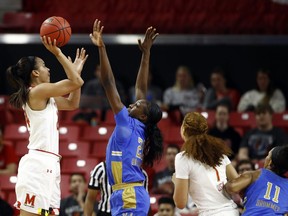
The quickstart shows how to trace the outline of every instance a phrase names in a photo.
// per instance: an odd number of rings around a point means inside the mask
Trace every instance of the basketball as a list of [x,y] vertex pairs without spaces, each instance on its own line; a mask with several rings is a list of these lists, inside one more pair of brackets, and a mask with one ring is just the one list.
[[48,18],[42,23],[40,30],[40,34],[41,38],[43,36],[50,37],[52,42],[53,42],[54,39],[56,39],[57,43],[56,43],[58,47],[61,47],[67,44],[70,39],[71,35],[71,29],[70,25],[67,20],[62,17],[57,16],[53,16]]

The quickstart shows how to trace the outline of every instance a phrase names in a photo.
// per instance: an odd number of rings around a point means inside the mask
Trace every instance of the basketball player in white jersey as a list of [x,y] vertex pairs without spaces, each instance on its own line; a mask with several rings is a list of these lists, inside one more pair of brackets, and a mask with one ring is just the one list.
[[188,194],[191,196],[199,211],[199,216],[238,216],[239,214],[237,206],[232,199],[225,195],[223,188],[224,184],[229,180],[235,179],[238,175],[227,156],[228,156],[232,153],[228,146],[221,140],[207,134],[208,128],[207,120],[199,112],[190,112],[185,115],[181,128],[181,134],[184,141],[182,149],[183,151],[177,154],[175,160],[175,174],[172,179],[175,185],[174,196],[173,196],[176,206],[181,209],[186,206]]
[[[33,56],[24,57],[19,60],[17,64],[12,66],[7,69],[7,75],[10,83],[17,91],[10,96],[10,101],[11,105],[17,108],[23,108],[26,119],[28,129],[30,133],[28,148],[28,153],[21,158],[18,169],[18,179],[15,187],[17,200],[15,205],[20,211],[20,216],[46,215],[58,215],[60,203],[60,166],[59,162],[61,158],[59,154],[58,110],[72,110],[78,107],[80,98],[80,89],[84,82],[80,76],[83,66],[86,61],[87,57],[85,49],[77,49],[75,61],[72,62],[70,56],[68,59],[56,45],[56,40],[52,41],[44,36],[41,41],[47,49],[55,56],[62,66],[68,78],[55,83],[50,83],[50,70],[41,58]],[[68,97],[61,97],[68,94]]]

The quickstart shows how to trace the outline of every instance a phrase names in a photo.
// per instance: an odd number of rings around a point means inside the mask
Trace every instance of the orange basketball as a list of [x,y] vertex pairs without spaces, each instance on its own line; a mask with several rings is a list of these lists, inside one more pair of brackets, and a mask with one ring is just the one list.
[[42,23],[40,30],[40,34],[41,38],[43,36],[50,37],[52,41],[55,39],[56,39],[58,48],[59,47],[61,47],[68,43],[69,39],[70,41],[71,33],[71,29],[70,25],[67,20],[62,17],[57,16],[53,16],[48,18]]

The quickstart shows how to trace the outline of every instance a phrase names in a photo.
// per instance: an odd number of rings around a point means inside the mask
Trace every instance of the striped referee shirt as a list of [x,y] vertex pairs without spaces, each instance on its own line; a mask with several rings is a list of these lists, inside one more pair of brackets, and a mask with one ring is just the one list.
[[[111,212],[110,205],[110,200],[109,200],[112,193],[112,188],[109,183],[106,171],[106,163],[104,162],[100,162],[93,170],[90,175],[90,180],[88,186],[89,189],[98,190],[100,190],[101,194],[101,199],[98,205],[98,210],[102,212],[110,213]],[[145,170],[142,169],[145,179],[143,183],[143,185],[147,191],[148,193],[148,176]]]
[[110,208],[110,202],[109,200],[112,193],[112,189],[108,182],[108,179],[106,171],[106,164],[105,162],[101,162],[97,165],[96,165],[90,175],[90,180],[88,186],[89,189],[98,190],[100,190],[101,195],[101,199],[98,205],[98,210],[103,212],[110,213],[111,209]]

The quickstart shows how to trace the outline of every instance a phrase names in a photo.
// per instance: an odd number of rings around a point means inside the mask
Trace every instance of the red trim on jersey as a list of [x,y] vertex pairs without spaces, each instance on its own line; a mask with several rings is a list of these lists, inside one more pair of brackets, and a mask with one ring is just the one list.
[[37,149],[33,149],[37,151],[46,153],[54,155],[60,158],[61,160],[62,156],[61,155],[51,152],[43,150]]
[[216,172],[217,181],[220,181],[220,178],[218,170],[214,167],[213,168]]

